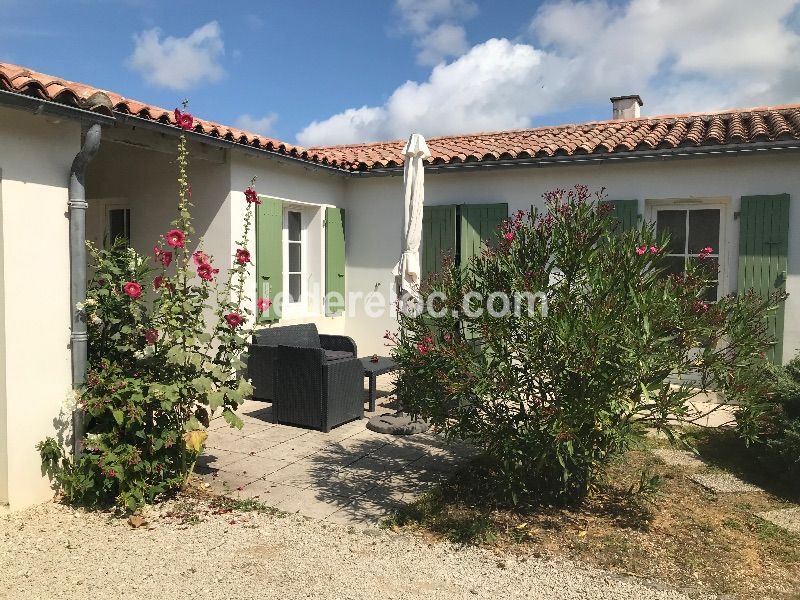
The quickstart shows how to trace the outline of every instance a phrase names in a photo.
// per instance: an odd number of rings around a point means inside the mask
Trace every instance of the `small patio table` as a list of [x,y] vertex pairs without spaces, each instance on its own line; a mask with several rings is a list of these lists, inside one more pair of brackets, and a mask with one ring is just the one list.
[[377,361],[373,361],[372,357],[360,358],[364,369],[364,375],[369,378],[369,411],[374,412],[376,408],[376,397],[377,393],[376,386],[376,380],[377,376],[397,370],[399,368],[399,364],[391,358],[380,356]]

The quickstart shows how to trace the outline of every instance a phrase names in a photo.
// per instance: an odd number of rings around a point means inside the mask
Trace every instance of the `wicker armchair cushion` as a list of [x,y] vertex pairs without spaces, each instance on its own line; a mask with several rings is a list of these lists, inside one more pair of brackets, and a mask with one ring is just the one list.
[[253,342],[258,345],[267,346],[290,345],[291,346],[309,348],[321,348],[320,336],[314,323],[265,328],[255,332],[253,338]]
[[346,359],[351,358],[354,356],[352,352],[343,351],[339,350],[328,350],[324,350],[325,358],[327,362]]

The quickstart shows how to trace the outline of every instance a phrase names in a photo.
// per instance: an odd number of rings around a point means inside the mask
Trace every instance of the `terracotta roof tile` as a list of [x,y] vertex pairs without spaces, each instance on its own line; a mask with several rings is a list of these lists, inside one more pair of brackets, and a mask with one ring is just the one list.
[[[429,138],[427,142],[432,154],[427,163],[436,165],[581,155],[585,156],[689,147],[739,145],[767,141],[800,140],[800,104],[702,113],[592,122],[588,123]],[[404,140],[359,144],[306,148],[206,120],[195,118],[195,132],[243,145],[349,171],[402,167]],[[36,72],[17,65],[0,63],[0,89],[36,97],[111,116],[115,114],[129,115],[169,125],[175,125],[173,112],[123,97],[118,94]]]

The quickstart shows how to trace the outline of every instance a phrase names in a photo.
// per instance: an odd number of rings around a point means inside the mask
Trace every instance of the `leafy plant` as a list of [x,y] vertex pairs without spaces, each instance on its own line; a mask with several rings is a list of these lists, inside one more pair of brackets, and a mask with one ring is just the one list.
[[423,416],[449,435],[465,438],[480,446],[492,461],[499,491],[512,503],[533,499],[578,502],[593,490],[610,459],[624,452],[649,426],[672,435],[674,424],[694,417],[688,401],[712,388],[725,392],[737,387],[748,368],[764,364],[764,353],[770,342],[764,315],[781,297],[764,300],[753,294],[725,297],[713,304],[704,299],[715,275],[709,272],[707,248],[687,264],[685,272],[670,274],[664,250],[669,239],[657,239],[651,223],[626,232],[617,232],[610,206],[583,186],[545,194],[546,213],[518,214],[501,226],[500,241],[462,267],[446,260],[442,270],[420,291],[427,309],[418,314],[399,312],[400,334],[386,334],[394,342],[393,355],[402,367],[396,390],[407,411]]
[[[248,205],[238,251],[224,281],[218,281],[219,269],[213,267],[213,258],[202,251],[189,252],[194,232],[191,214],[191,187],[187,179],[188,153],[185,135],[181,135],[178,146],[179,214],[154,248],[154,257],[144,257],[117,241],[109,250],[89,246],[93,269],[86,300],[80,307],[87,321],[89,336],[88,371],[85,385],[78,392],[78,406],[85,412],[87,433],[81,443],[81,451],[74,460],[52,437],[38,444],[45,471],[52,477],[68,501],[93,505],[113,501],[130,511],[185,482],[205,444],[210,418],[221,415],[232,427],[242,428],[242,420],[234,413],[253,388],[241,375],[248,330],[244,322],[251,314],[246,307],[245,284],[250,258],[247,248],[254,204],[260,202],[251,185],[246,194]],[[191,128],[192,116],[176,110],[176,120],[183,129]],[[261,298],[258,306],[269,305]]]

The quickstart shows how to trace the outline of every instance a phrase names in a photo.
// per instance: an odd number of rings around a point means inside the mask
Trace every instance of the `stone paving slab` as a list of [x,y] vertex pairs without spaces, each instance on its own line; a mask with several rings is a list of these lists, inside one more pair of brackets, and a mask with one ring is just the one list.
[[760,487],[750,484],[728,473],[704,473],[691,475],[691,479],[705,488],[718,493],[737,493],[764,492]]
[[[365,412],[364,418],[344,424],[328,433],[271,423],[272,408],[268,403],[247,401],[240,407],[239,414],[244,422],[243,430],[233,429],[215,419],[210,428],[206,452],[198,462],[197,473],[212,491],[234,497],[255,498],[283,511],[340,523],[374,525],[442,480],[476,452],[465,444],[450,444],[440,436],[432,433],[410,436],[392,436],[366,430],[367,418],[388,409],[380,405],[394,399],[380,396],[376,413]],[[378,390],[391,390],[390,375],[378,379]]]
[[796,506],[790,508],[780,509],[757,513],[757,516],[782,528],[790,532],[800,534],[800,507]]
[[653,454],[663,460],[667,465],[674,466],[679,466],[695,468],[704,468],[706,464],[699,456],[692,452],[684,450],[680,450],[669,448],[659,448],[653,450]]

